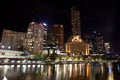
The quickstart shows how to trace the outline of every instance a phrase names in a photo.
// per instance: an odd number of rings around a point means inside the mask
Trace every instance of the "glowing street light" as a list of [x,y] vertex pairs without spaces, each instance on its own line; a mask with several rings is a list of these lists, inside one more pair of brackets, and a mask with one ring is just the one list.
[[47,24],[45,23],[42,24],[45,26],[47,26]]
[[1,46],[3,50],[5,47],[4,45]]
[[8,49],[11,49],[10,45],[9,47],[8,45]]

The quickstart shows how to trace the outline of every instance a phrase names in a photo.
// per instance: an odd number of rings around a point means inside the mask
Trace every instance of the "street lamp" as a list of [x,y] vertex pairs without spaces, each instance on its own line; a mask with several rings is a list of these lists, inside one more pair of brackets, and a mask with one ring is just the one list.
[[1,48],[4,49],[5,47],[6,46],[2,45]]
[[8,45],[8,49],[11,49],[10,45],[9,47]]

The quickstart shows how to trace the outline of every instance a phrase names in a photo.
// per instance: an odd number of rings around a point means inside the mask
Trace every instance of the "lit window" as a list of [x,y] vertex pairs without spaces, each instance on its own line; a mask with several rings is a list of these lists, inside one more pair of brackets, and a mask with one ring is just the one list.
[[53,52],[53,50],[51,49],[49,51],[51,55]]

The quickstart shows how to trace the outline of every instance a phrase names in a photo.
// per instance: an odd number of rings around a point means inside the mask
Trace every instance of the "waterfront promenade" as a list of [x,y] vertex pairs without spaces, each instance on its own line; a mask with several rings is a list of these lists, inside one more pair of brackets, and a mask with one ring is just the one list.
[[66,60],[58,61],[46,61],[34,59],[20,59],[6,58],[0,58],[0,65],[15,65],[13,64],[20,65],[38,65],[51,64],[73,64],[86,63],[101,63],[114,62],[119,62],[119,60],[72,60],[64,61]]

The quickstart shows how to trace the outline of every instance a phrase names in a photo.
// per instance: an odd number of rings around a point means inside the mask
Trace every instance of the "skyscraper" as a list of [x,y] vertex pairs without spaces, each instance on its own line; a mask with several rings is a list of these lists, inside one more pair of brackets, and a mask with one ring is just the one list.
[[73,35],[79,35],[81,38],[81,34],[80,23],[80,14],[79,9],[78,11],[76,6],[75,6],[71,8],[71,19],[72,31]]
[[39,53],[40,55],[43,51],[43,46],[45,43],[45,39],[47,34],[46,29],[47,31],[46,27],[47,25],[42,24],[44,23],[31,22],[29,25],[27,33],[27,39],[26,37],[27,42],[26,40],[26,46],[30,52],[34,54],[35,53]]
[[103,37],[102,33],[101,33],[94,31],[92,35],[91,36],[92,48],[92,52],[99,54],[103,54],[103,53],[105,50]]
[[55,24],[50,26],[49,25],[48,32],[48,44],[49,44],[57,45],[61,51],[62,49],[63,51],[64,43],[64,29],[63,25],[59,24]]
[[71,53],[73,56],[73,54],[77,55],[84,54],[88,55],[89,53],[89,45],[81,39],[81,35],[80,22],[80,14],[79,10],[77,10],[76,6],[75,6],[71,8],[71,21],[72,31],[73,35],[69,38],[67,43],[66,44],[66,52]]

